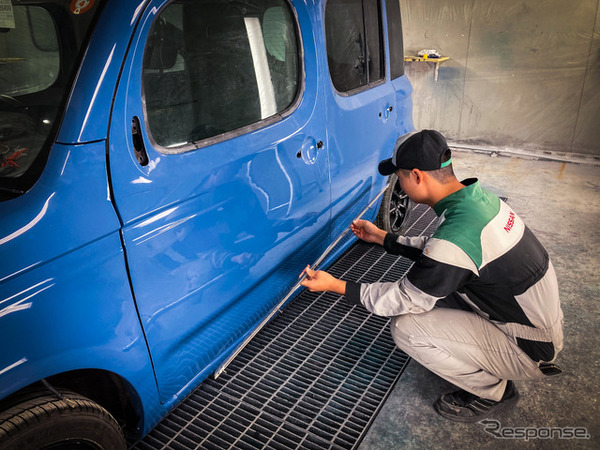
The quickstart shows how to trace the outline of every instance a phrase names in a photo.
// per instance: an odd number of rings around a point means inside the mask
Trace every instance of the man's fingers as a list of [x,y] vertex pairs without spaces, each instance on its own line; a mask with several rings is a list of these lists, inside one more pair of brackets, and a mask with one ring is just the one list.
[[299,277],[302,277],[302,275],[306,275],[306,278],[309,279],[313,278],[315,273],[310,267],[308,264],[305,269],[302,272]]
[[307,264],[307,266],[303,271],[300,276],[305,275],[305,278],[299,284],[309,289],[309,291],[314,292],[314,284],[317,280],[316,276],[317,272],[313,270]]

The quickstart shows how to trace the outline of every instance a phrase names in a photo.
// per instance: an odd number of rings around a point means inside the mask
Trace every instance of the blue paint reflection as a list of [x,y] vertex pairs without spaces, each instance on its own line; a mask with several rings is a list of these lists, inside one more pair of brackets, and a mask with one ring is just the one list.
[[0,375],[2,375],[7,372],[23,364],[29,360],[25,357],[20,360],[0,370]]
[[29,300],[44,291],[54,286],[54,279],[47,279],[16,294],[4,300],[0,301],[0,305],[11,301],[17,299],[22,296],[27,295],[27,296],[0,309],[0,318],[12,313],[29,309],[32,305],[32,302],[26,302]]

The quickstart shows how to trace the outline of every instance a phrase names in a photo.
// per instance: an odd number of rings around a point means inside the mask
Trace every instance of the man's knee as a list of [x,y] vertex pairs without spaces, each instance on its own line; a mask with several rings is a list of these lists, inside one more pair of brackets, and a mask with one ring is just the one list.
[[413,314],[403,314],[405,315],[396,316],[391,319],[390,326],[392,336],[396,344],[400,349],[404,350],[411,345],[410,341],[410,337],[414,335],[417,328],[416,323],[417,325],[418,319],[416,321]]
[[428,341],[430,336],[437,335],[447,322],[446,317],[453,314],[453,310],[444,308],[435,308],[431,310],[420,314],[406,314],[398,316],[392,318],[390,325],[391,333],[398,347],[404,350],[409,347],[424,345],[424,341]]
[[411,314],[405,314],[398,316],[392,317],[391,322],[391,327],[394,329],[405,330],[409,328],[411,326],[412,322],[411,318]]

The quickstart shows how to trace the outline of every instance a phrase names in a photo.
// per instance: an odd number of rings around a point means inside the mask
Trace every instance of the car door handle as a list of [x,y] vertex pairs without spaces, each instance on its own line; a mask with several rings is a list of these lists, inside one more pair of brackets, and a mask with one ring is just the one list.
[[379,112],[379,117],[383,117],[384,119],[388,119],[390,115],[390,114],[393,110],[393,106],[389,105],[382,111],[384,112]]
[[[323,141],[318,141],[316,144],[316,146],[317,150],[321,150],[324,146],[324,145]],[[297,158],[301,159],[303,156],[303,150],[299,150],[296,155]],[[304,145],[303,149],[307,151],[310,151],[310,148],[313,146],[308,146]]]
[[138,162],[141,166],[145,166],[148,164],[149,160],[141,133],[140,122],[138,116],[133,116],[132,121],[131,129],[134,151],[135,155]]
[[296,157],[303,160],[306,164],[311,165],[315,163],[317,159],[318,153],[324,146],[323,141],[317,141],[312,137],[307,137],[304,141],[300,150],[297,152]]

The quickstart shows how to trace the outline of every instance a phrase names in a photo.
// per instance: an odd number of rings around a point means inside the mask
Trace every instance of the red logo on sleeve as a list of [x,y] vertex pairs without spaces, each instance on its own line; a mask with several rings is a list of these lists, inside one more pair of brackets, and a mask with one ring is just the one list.
[[510,211],[508,220],[506,225],[504,228],[504,229],[506,232],[510,232],[514,225],[515,219],[515,214],[511,211]]

